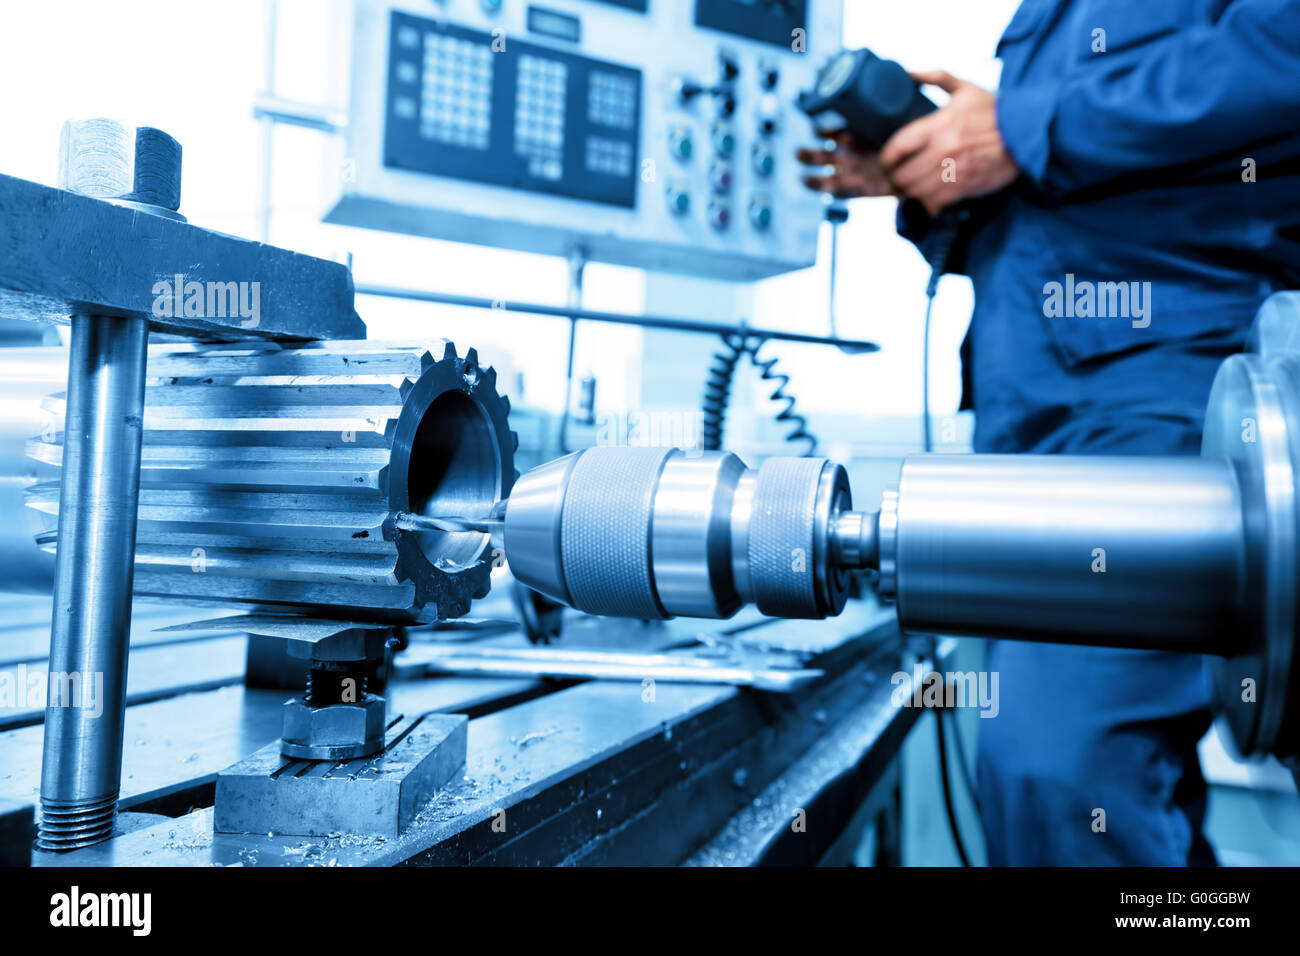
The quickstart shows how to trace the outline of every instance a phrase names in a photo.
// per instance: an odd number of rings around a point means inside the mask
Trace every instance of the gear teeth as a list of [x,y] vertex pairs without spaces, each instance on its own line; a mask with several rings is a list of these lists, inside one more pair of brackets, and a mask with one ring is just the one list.
[[[495,476],[506,494],[518,476],[511,457],[518,441],[509,428],[504,404],[485,374],[472,386],[452,342],[400,348],[366,342],[317,343],[299,349],[268,345],[157,347],[149,355],[135,570],[135,593],[168,601],[298,611],[357,620],[415,622],[462,615],[490,591],[491,554],[451,571],[422,551],[419,535],[396,532],[390,513],[408,506],[398,495],[408,477],[414,437],[408,427],[444,393],[458,389],[486,412],[501,471]],[[58,526],[58,483],[30,488],[26,496],[52,548]],[[56,442],[30,441],[27,452],[38,461],[58,466],[63,452],[61,429]],[[201,553],[208,574],[195,574],[192,562]],[[62,412],[64,399],[46,399],[49,410]]]
[[517,452],[519,447],[519,437],[517,432],[511,430],[512,451]]
[[511,412],[512,406],[510,400],[508,396],[501,396],[501,402],[507,415]]
[[471,347],[466,354],[465,358],[467,363],[477,366],[480,364],[476,348]]
[[495,387],[497,380],[497,374],[495,368],[490,365],[484,373],[484,378],[491,386]]

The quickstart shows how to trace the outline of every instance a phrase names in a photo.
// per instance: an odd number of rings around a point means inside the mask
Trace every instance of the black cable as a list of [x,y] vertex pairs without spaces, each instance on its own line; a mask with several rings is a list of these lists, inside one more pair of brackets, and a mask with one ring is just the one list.
[[[828,315],[829,335],[832,340],[838,340],[837,288],[839,241],[839,229],[848,219],[848,208],[842,201],[835,200],[826,207],[825,217],[830,225],[830,251],[828,269]],[[837,347],[843,354],[854,355],[865,354],[873,350],[858,343],[840,342]]]
[[[924,250],[927,263],[932,267],[926,290],[927,304],[923,326],[922,391],[922,431],[924,452],[933,451],[932,427],[930,409],[930,344],[933,307],[941,277],[945,271],[955,242],[962,226],[969,218],[968,210],[960,208],[943,215],[937,220]],[[957,821],[950,776],[944,717],[945,707],[936,711],[936,727],[944,805],[954,843],[963,868],[972,866]],[[961,746],[958,728],[954,725],[953,729],[964,782],[979,813],[978,799],[965,764],[965,753]],[[931,659],[937,663],[935,643],[932,636],[929,641]]]
[[961,771],[962,781],[976,813],[977,817],[982,817],[982,808],[976,786],[971,776],[965,755],[966,751],[961,734],[960,722],[955,712],[951,712],[951,728],[955,751],[959,756],[958,764]]
[[721,450],[725,418],[730,399],[730,392],[737,364],[747,353],[747,345],[744,335],[737,333],[732,333],[722,336],[724,351],[714,353],[706,376],[704,396],[702,402],[702,450],[711,451]]
[[785,391],[790,377],[776,370],[778,358],[760,359],[758,353],[766,341],[760,336],[736,332],[722,336],[724,350],[714,353],[707,375],[702,406],[702,450],[714,451],[721,450],[727,410],[736,368],[742,358],[748,356],[751,364],[758,370],[762,381],[777,383],[768,399],[786,403],[775,417],[777,422],[794,426],[785,436],[785,442],[807,444],[802,457],[811,457],[817,448],[818,440],[808,429],[806,419],[795,411],[796,399]]
[[[957,819],[949,768],[947,742],[943,717],[947,707],[939,707],[935,714],[939,764],[945,810],[954,844],[963,867],[971,867],[970,857],[966,850]],[[936,666],[938,662],[937,646],[933,635],[927,638],[929,660]],[[966,772],[964,750],[960,750],[960,743],[958,739],[958,757],[962,763],[963,775],[969,787],[969,778]],[[974,791],[972,786],[970,792],[974,801]]]
[[[971,862],[964,845],[956,815],[949,770],[943,715],[946,708],[940,708],[935,713],[942,784],[945,808],[955,847],[963,867],[971,867]],[[960,759],[964,760],[964,755],[959,755]]]
[[930,336],[933,307],[940,280],[946,269],[950,255],[963,223],[968,219],[967,210],[961,209],[940,215],[924,245],[923,252],[931,270],[926,289],[927,304],[923,326],[922,394],[922,431],[924,452],[933,451],[932,427],[930,411]]
[[[576,313],[569,316],[570,323],[567,354],[564,402],[558,433],[558,446],[562,455],[567,454],[572,450],[569,445],[568,436],[571,414],[573,376],[576,347],[576,333],[578,317]],[[587,259],[586,251],[578,246],[570,251],[568,259],[569,275],[568,304],[570,308],[577,310],[582,307],[585,270]]]
[[802,457],[811,457],[817,449],[818,439],[808,430],[806,418],[795,412],[796,400],[794,396],[787,393],[786,388],[790,381],[787,375],[775,370],[778,361],[775,357],[764,360],[759,358],[758,352],[764,343],[760,340],[750,352],[750,360],[752,365],[760,371],[760,380],[778,383],[768,397],[772,401],[780,401],[785,403],[785,407],[780,410],[775,417],[778,424],[791,424],[794,428],[785,435],[786,443],[807,443]]
[[932,427],[930,409],[930,336],[932,313],[935,296],[933,292],[927,292],[927,302],[923,327],[922,390],[922,417],[923,451],[928,452],[933,451]]
[[561,455],[568,455],[573,449],[569,446],[568,435],[571,412],[574,361],[576,346],[576,334],[577,322],[576,318],[571,318],[570,323],[567,356],[564,396],[564,405],[560,420],[557,441]]
[[828,314],[829,336],[838,339],[836,303],[837,297],[839,228],[848,220],[848,209],[843,201],[835,200],[825,207],[825,218],[830,226],[829,261],[828,266]]

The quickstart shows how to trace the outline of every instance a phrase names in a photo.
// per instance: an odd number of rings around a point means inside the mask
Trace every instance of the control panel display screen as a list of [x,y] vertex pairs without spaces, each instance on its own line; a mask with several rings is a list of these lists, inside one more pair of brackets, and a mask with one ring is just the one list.
[[777,46],[791,47],[795,30],[805,30],[807,26],[807,0],[696,0],[695,25],[738,35]]
[[395,11],[391,13],[383,163],[389,167],[549,193],[618,206],[635,207],[637,189],[642,75],[639,70],[525,42]]
[[592,2],[603,3],[609,5],[621,7],[642,13],[648,12],[648,0],[592,0]]

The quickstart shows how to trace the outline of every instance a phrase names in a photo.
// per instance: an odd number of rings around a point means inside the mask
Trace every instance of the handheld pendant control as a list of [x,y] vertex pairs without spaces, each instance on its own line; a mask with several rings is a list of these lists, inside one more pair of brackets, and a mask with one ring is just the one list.
[[866,49],[844,51],[832,58],[820,71],[813,88],[798,95],[797,104],[818,125],[833,128],[846,126],[873,149],[879,150],[897,130],[937,108],[899,63],[882,59]]

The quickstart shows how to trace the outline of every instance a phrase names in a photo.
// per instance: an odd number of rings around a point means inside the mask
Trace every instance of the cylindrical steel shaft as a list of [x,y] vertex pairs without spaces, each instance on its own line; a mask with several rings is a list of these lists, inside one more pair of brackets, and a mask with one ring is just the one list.
[[1245,514],[1233,466],[1224,459],[973,455],[969,456],[918,456],[905,460],[896,492],[888,492],[878,521],[881,592],[897,599],[900,624],[908,631],[1124,647],[1225,653],[1242,618],[1246,574]]
[[67,404],[49,667],[50,687],[46,713],[38,847],[47,850],[67,850],[99,842],[112,833],[120,784],[141,447],[148,328],[146,319],[74,315],[68,373]]

